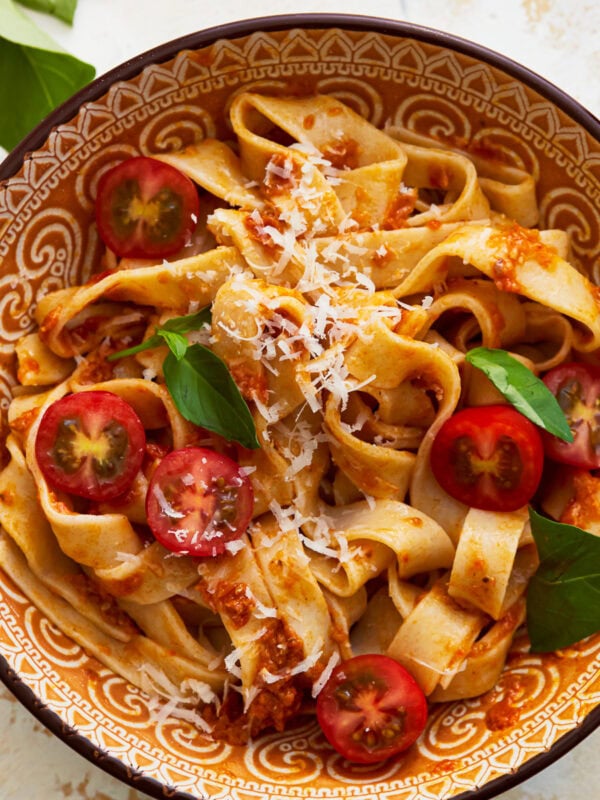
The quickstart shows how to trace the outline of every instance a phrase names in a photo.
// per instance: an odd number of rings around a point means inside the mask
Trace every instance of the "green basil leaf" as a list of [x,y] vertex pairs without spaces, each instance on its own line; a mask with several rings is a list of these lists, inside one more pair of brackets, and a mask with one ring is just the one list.
[[573,436],[563,412],[554,396],[542,381],[534,375],[532,371],[504,350],[479,347],[466,352],[465,360],[483,372],[510,403],[525,416],[537,425],[566,442],[573,442]]
[[527,592],[527,624],[533,652],[547,652],[567,647],[600,630],[600,538],[574,526],[556,522],[540,515],[530,508],[531,527],[540,559],[540,564],[529,584]]
[[173,318],[168,320],[161,326],[156,328],[156,332],[146,340],[132,347],[114,353],[108,356],[107,360],[112,361],[158,347],[166,343],[177,358],[182,358],[189,344],[182,335],[177,338],[176,334],[183,334],[203,327],[211,323],[211,310],[209,305],[199,311],[192,314]]
[[89,82],[95,76],[95,69],[66,52],[10,0],[0,0],[0,109],[0,145],[10,150],[56,107]]
[[77,4],[77,0],[18,0],[19,3],[32,9],[53,15],[67,23],[72,24]]
[[163,338],[158,334],[154,334],[139,344],[123,350],[118,351],[107,356],[107,361],[112,361],[139,353],[149,349],[151,349],[162,346],[164,342]]
[[173,318],[168,320],[161,326],[161,330],[164,330],[179,333],[186,333],[191,331],[198,330],[205,326],[210,325],[212,316],[210,306],[207,306],[199,311],[192,314]]
[[162,365],[167,387],[180,413],[191,422],[219,434],[228,440],[232,440],[251,450],[260,447],[257,437],[253,419],[248,407],[224,362],[210,350],[198,344],[188,347],[184,357],[179,360],[170,352]]
[[184,357],[189,345],[188,341],[184,335],[179,333],[162,328],[157,331],[157,336],[164,340],[175,357],[179,360]]

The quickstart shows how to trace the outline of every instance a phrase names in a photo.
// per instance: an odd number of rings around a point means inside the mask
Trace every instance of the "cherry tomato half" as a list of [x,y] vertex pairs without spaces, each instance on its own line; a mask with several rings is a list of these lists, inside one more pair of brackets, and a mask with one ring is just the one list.
[[133,408],[117,395],[107,391],[85,391],[68,395],[55,402],[45,411],[38,429],[35,445],[36,457],[44,477],[53,487],[74,495],[97,501],[113,499],[123,494],[131,485],[141,466],[145,450],[145,433],[142,423]]
[[452,416],[443,424],[434,441],[431,452],[431,466],[434,476],[445,491],[456,499],[473,507],[495,511],[509,511],[518,509],[527,503],[536,491],[542,475],[544,453],[541,435],[535,425],[509,405],[491,405],[463,409]]
[[96,220],[100,236],[104,243],[119,256],[138,258],[160,258],[175,253],[190,241],[199,213],[199,198],[194,183],[175,168],[156,159],[145,157],[134,157],[123,162],[104,173],[99,182],[96,203]]
[[146,500],[146,512],[149,525],[156,539],[173,552],[195,556],[216,556],[225,552],[227,543],[240,537],[249,525],[253,509],[253,494],[252,485],[237,463],[227,456],[199,447],[189,447],[170,452],[159,464],[151,479]]
[[329,743],[346,759],[359,763],[377,763],[405,750],[413,744],[424,729],[427,717],[427,704],[425,696],[416,681],[404,667],[388,656],[373,654],[366,654],[354,657],[338,665],[318,696],[316,710],[319,723]]
[[581,363],[564,363],[547,372],[544,379],[545,384],[555,396],[568,421],[574,440],[571,444],[545,432],[543,438],[546,452],[549,458],[564,463],[587,469],[600,469],[600,367]]

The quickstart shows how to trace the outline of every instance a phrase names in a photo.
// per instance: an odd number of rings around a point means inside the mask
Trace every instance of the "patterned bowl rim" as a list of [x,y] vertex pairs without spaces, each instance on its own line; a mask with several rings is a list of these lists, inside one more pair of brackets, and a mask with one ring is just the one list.
[[[403,21],[365,15],[326,13],[302,13],[250,18],[216,26],[182,36],[150,49],[108,71],[94,80],[58,107],[32,130],[7,156],[0,164],[0,182],[16,174],[31,152],[41,147],[55,127],[72,119],[84,103],[93,102],[105,94],[114,83],[134,78],[148,65],[167,61],[183,50],[194,50],[209,46],[218,40],[240,38],[259,31],[271,32],[296,29],[340,28],[346,30],[369,31],[413,39],[465,54],[499,69],[517,79],[557,106],[600,142],[600,120],[577,101],[554,84],[528,68],[494,50],[446,32]],[[0,679],[22,705],[53,734],[92,763],[126,784],[160,800],[165,797],[164,786],[157,780],[134,771],[115,756],[101,749],[62,720],[58,714],[46,706],[0,654]],[[600,726],[600,706],[596,706],[580,725],[560,737],[549,750],[535,756],[520,766],[515,772],[503,775],[483,786],[460,794],[453,800],[488,800],[526,780],[555,762]],[[170,800],[200,800],[185,792],[173,791],[169,787]]]

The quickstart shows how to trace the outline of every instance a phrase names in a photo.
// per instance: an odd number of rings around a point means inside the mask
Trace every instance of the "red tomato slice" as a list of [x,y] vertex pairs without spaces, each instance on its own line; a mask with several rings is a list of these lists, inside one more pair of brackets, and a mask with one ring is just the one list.
[[121,163],[104,173],[99,182],[96,203],[96,220],[100,236],[104,243],[119,256],[137,258],[161,258],[175,253],[190,241],[199,216],[199,202],[197,190],[193,182],[175,168],[156,159],[145,157],[135,157]]
[[427,717],[427,704],[425,696],[415,680],[405,668],[392,658],[383,655],[369,654],[354,657],[338,665],[317,698],[317,719],[328,741],[344,758],[357,763],[373,763],[382,761],[405,750],[413,744],[424,729]]
[[542,474],[544,453],[541,435],[535,425],[509,405],[491,405],[464,409],[448,419],[437,434],[431,450],[431,465],[434,476],[445,491],[456,499],[470,506],[486,510],[499,511],[516,510],[529,502],[538,487]]
[[545,384],[555,396],[569,423],[574,439],[572,443],[566,442],[550,434],[544,433],[543,437],[546,454],[553,460],[586,469],[600,469],[600,367],[581,363],[564,363],[547,372],[544,379]]
[[146,500],[146,510],[148,523],[156,539],[173,552],[195,556],[216,556],[225,552],[227,543],[239,538],[247,528],[253,512],[253,489],[248,478],[231,458],[208,449],[199,447],[190,447],[170,452],[160,463],[151,478]]
[[145,450],[145,433],[142,423],[133,408],[117,395],[106,391],[85,391],[66,396],[55,402],[45,411],[39,426],[35,444],[36,457],[44,477],[53,487],[74,495],[97,501],[112,499],[122,495],[131,485],[141,466]]

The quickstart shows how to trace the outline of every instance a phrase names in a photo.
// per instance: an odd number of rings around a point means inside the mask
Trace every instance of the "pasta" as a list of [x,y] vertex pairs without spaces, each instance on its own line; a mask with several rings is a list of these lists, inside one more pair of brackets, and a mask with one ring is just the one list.
[[[491,382],[464,360],[472,346],[507,349],[538,376],[569,359],[582,359],[600,347],[598,291],[569,261],[568,238],[561,230],[539,230],[534,181],[525,173],[392,127],[381,131],[332,96],[274,97],[242,92],[231,104],[230,121],[236,146],[209,139],[182,150],[153,156],[190,177],[200,190],[201,218],[193,243],[170,260],[121,257],[107,250],[98,279],[39,297],[36,310],[37,329],[17,343],[18,382],[10,408],[5,465],[0,475],[0,564],[29,597],[69,636],[135,686],[180,703],[203,732],[239,743],[272,726],[279,730],[311,704],[338,663],[361,653],[386,653],[408,668],[432,703],[478,695],[496,685],[515,632],[525,619],[525,589],[538,564],[525,506],[509,511],[474,509],[448,495],[431,473],[432,442],[446,421],[461,407],[505,402]],[[138,414],[152,446],[127,495],[96,502],[74,498],[49,484],[36,456],[36,438],[44,412],[62,397],[92,391],[107,391],[126,401]],[[252,485],[254,504],[249,528],[217,557],[174,554],[148,532],[145,500],[153,470],[168,451],[199,445],[233,455]],[[187,333],[189,340],[201,342],[224,362],[251,410],[260,449],[240,447],[184,418],[164,379],[165,343],[114,361],[107,356],[150,337],[157,325],[211,306],[211,328]]]

